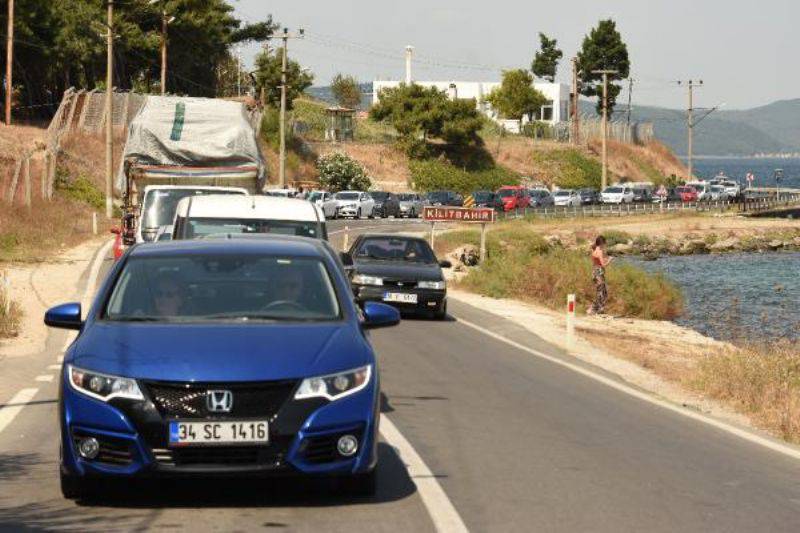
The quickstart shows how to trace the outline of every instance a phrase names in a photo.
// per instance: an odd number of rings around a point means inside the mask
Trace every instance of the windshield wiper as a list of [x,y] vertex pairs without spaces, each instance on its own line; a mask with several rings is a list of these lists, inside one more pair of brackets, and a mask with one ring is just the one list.
[[132,322],[161,322],[166,321],[166,318],[146,316],[126,316],[110,316],[106,318],[111,321]]
[[220,313],[208,315],[203,315],[195,317],[195,318],[203,320],[227,319],[234,320],[255,320],[270,321],[293,320],[293,318],[284,316],[264,313],[230,312],[228,313]]

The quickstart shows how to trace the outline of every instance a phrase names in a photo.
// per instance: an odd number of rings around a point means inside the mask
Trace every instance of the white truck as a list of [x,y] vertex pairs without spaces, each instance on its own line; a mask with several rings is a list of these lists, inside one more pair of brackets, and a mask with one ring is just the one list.
[[247,109],[242,103],[217,99],[165,96],[148,96],[130,126],[123,155],[123,167],[117,178],[116,186],[123,199],[121,242],[126,245],[153,240],[162,226],[172,224],[177,203],[185,197],[212,194],[254,194],[262,191],[265,177],[265,167],[256,139],[256,132]]

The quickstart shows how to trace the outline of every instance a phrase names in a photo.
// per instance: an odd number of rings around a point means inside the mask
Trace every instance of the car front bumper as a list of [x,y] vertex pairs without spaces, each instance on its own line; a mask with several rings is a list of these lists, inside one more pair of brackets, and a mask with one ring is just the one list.
[[[402,312],[422,312],[441,311],[447,300],[446,294],[446,290],[410,288],[403,288],[391,286],[379,286],[353,285],[353,290],[357,301],[361,303],[372,301],[386,303],[395,307]],[[387,293],[415,294],[417,297],[417,303],[403,303],[392,301],[387,301],[386,297]]]
[[[335,401],[320,399],[293,400],[294,393],[275,411],[250,419],[269,421],[269,443],[262,446],[247,445],[243,446],[225,445],[170,447],[167,442],[169,420],[155,405],[149,392],[145,392],[146,400],[138,401],[116,399],[109,403],[94,399],[75,391],[63,380],[60,404],[61,442],[61,470],[71,476],[98,478],[223,476],[227,477],[352,475],[372,471],[377,461],[378,400],[379,390],[377,374],[373,373],[370,384],[359,392]],[[77,452],[77,441],[87,437],[95,437],[100,443],[100,454],[93,460],[82,458]],[[336,449],[337,438],[346,434],[355,435],[359,443],[357,452],[351,457],[342,457]],[[180,418],[193,422],[214,421],[202,418]]]
[[[337,208],[337,215],[340,217],[354,217],[358,215],[359,210],[359,206],[348,206],[346,207],[341,207]],[[363,215],[363,210],[362,213]]]

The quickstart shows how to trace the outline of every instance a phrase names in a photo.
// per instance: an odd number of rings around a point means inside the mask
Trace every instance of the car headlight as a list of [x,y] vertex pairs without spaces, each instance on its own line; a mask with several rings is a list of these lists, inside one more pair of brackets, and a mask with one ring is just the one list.
[[352,278],[352,283],[362,285],[366,285],[383,286],[383,278],[375,276],[364,275],[360,274],[355,274]]
[[363,389],[369,382],[371,375],[371,364],[363,367],[334,374],[304,379],[297,390],[294,399],[298,400],[318,397],[330,400],[336,400],[355,393]]
[[421,289],[435,289],[442,290],[446,288],[446,281],[442,280],[443,281],[419,281],[416,286]]
[[135,379],[114,376],[85,370],[69,365],[67,369],[69,382],[73,389],[81,393],[103,401],[108,401],[114,398],[125,398],[143,401],[144,397]]

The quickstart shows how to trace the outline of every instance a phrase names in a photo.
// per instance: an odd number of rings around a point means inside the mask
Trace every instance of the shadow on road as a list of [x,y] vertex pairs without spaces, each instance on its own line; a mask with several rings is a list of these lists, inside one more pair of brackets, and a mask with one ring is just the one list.
[[42,462],[41,458],[38,454],[32,453],[20,453],[16,454],[0,453],[0,488],[4,483],[27,475],[31,469]]
[[358,498],[345,495],[333,479],[297,479],[291,478],[239,479],[138,480],[134,483],[127,482],[122,486],[109,485],[101,497],[78,502],[82,506],[97,506],[125,508],[182,508],[205,507],[316,507],[339,506],[357,503],[382,503],[395,501],[406,498],[416,492],[416,487],[410,478],[404,465],[392,447],[384,443],[379,443],[378,448],[379,463],[377,492],[372,498]]

